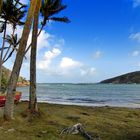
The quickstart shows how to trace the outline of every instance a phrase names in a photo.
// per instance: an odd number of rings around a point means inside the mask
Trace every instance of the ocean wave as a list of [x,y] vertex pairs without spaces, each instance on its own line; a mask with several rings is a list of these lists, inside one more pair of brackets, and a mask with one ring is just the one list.
[[109,100],[98,100],[86,98],[67,98],[68,101],[80,103],[104,103],[108,101]]

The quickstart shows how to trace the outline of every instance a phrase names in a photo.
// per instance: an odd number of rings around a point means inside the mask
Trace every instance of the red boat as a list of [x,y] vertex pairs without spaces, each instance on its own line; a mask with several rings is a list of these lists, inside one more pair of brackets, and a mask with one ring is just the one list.
[[[2,93],[0,93],[0,107],[1,107],[5,106],[6,98],[6,94]],[[21,92],[16,92],[15,95],[14,102],[17,103],[18,103],[21,97]]]

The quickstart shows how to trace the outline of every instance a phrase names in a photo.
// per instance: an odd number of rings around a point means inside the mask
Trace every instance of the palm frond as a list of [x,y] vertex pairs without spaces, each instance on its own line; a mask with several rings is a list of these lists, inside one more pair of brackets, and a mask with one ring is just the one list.
[[70,23],[70,20],[66,17],[50,17],[52,18],[48,18],[48,20],[56,21],[59,22]]
[[12,24],[13,24],[14,28],[16,25],[23,25],[24,23],[24,22],[20,20],[24,17],[26,11],[25,9],[26,5],[22,4],[23,5],[19,4],[19,0],[5,0],[4,2],[3,0],[3,5],[2,9],[1,18],[8,21]]
[[68,23],[71,21],[66,17],[61,17],[63,18],[57,17],[51,17],[56,14],[57,14],[63,10],[67,8],[67,6],[62,4],[62,0],[43,0],[41,10],[41,14],[43,17],[43,21],[41,22],[42,26],[45,26],[46,22],[50,20],[61,22]]
[[50,9],[49,12],[49,17],[55,14],[57,14],[63,10],[67,8],[67,7],[68,6],[65,5],[61,6],[56,9]]
[[0,23],[0,32],[1,34],[4,30],[4,23],[2,23],[4,22]]
[[[8,47],[4,47],[3,49],[8,49]],[[0,48],[0,52],[2,49],[3,48]]]
[[13,48],[12,50],[4,61],[4,63],[11,57],[14,52],[15,49]]

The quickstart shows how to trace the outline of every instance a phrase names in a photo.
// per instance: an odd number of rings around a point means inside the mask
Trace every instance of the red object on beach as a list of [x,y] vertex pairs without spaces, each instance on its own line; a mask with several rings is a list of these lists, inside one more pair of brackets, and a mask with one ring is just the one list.
[[[6,106],[5,105],[6,99],[6,95],[4,94],[0,94],[0,107]],[[15,103],[18,103],[21,97],[21,92],[16,92],[14,100]]]

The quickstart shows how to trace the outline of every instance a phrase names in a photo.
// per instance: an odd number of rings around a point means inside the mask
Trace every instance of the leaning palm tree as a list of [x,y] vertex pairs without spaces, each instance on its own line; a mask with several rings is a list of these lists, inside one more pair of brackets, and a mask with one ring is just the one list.
[[3,58],[5,46],[5,40],[6,36],[7,24],[12,24],[13,28],[13,32],[12,34],[13,36],[17,25],[21,25],[20,26],[24,24],[25,23],[20,20],[24,17],[25,11],[23,8],[27,7],[25,5],[21,5],[21,3],[19,6],[17,0],[16,1],[10,0],[6,0],[4,1],[3,2],[2,12],[0,16],[2,20],[0,21],[1,25],[0,32],[2,33],[3,31],[3,41],[0,54],[0,90],[1,88],[1,80],[2,70]]
[[46,25],[47,21],[51,20],[65,22],[69,22],[69,19],[67,17],[59,18],[53,17],[51,16],[57,13],[66,8],[66,6],[62,5],[61,0],[44,0],[42,3],[41,12],[44,18],[42,24],[42,26],[38,34],[37,35],[38,30],[38,26],[39,10],[41,5],[41,1],[39,2],[38,0],[38,6],[36,7],[36,11],[34,17],[33,33],[32,37],[31,50],[30,69],[30,92],[29,105],[29,109],[33,112],[39,111],[38,110],[37,105],[36,88],[36,60],[37,42],[37,38],[41,32],[44,26]]
[[18,50],[14,64],[12,72],[7,86],[7,93],[6,102],[4,110],[4,118],[7,120],[11,120],[13,118],[14,104],[14,97],[16,86],[18,80],[19,74],[23,60],[24,55],[27,43],[27,42],[29,35],[31,27],[34,14],[37,3],[37,0],[31,0],[30,2],[30,6],[26,20],[23,31],[19,46]]

